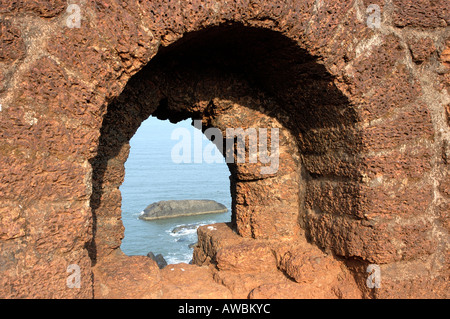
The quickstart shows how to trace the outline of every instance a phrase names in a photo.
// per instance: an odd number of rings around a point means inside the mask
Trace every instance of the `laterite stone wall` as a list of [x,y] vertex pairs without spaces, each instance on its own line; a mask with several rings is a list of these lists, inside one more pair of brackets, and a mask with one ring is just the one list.
[[[26,0],[17,2],[0,0],[0,298],[173,298],[191,296],[195,298],[264,298],[268,297],[329,298],[448,298],[450,177],[450,8],[447,0],[389,0],[187,1]],[[280,128],[280,165],[277,173],[261,176],[261,164],[230,164],[233,207],[231,224],[216,225],[215,232],[201,228],[193,265],[172,265],[174,270],[160,269],[146,256],[127,257],[119,250],[123,233],[120,186],[123,181],[130,140],[142,122],[151,115],[174,122],[189,118],[202,120],[205,128]],[[367,265],[379,265],[382,279],[380,288],[366,287]],[[81,281],[78,288],[68,285],[69,265],[77,265]],[[251,268],[263,259],[264,267]]]

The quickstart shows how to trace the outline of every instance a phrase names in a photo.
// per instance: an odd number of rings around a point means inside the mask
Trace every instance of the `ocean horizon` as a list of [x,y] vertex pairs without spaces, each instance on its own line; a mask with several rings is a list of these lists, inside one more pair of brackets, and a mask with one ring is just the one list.
[[[191,262],[193,251],[189,246],[197,241],[197,226],[223,222],[230,222],[231,218],[230,172],[224,160],[220,163],[176,163],[172,157],[172,151],[180,140],[172,139],[173,130],[182,128],[190,131],[193,136],[196,129],[191,124],[191,120],[182,121],[176,124],[151,117],[142,123],[139,129],[130,141],[130,153],[125,165],[125,179],[120,188],[122,195],[122,219],[125,229],[125,233],[120,249],[127,255],[146,255],[151,252],[162,255],[169,264],[186,262]],[[139,219],[141,212],[150,204],[164,200],[181,200],[184,199],[203,199],[214,200],[228,207],[228,213],[210,214],[147,221]],[[211,142],[202,135],[203,150]],[[191,226],[174,233],[173,229],[185,225]],[[191,142],[191,155],[195,156],[194,146]]]

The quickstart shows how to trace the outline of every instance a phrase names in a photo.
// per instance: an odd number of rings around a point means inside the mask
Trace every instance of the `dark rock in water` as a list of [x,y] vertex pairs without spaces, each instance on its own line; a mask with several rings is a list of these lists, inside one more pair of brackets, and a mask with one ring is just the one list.
[[193,248],[199,243],[197,242],[193,243],[192,243],[188,245],[188,248],[192,249]]
[[157,264],[160,269],[162,269],[168,265],[166,261],[162,255],[160,254],[159,254],[155,256],[152,251],[147,254],[147,258],[148,257],[154,260]]
[[201,224],[191,224],[187,225],[183,225],[175,227],[172,231],[174,234],[184,230],[196,229]]
[[223,213],[229,211],[224,205],[212,200],[170,200],[168,201],[162,201],[154,203],[148,206],[142,213],[138,218],[145,220],[152,220],[166,218],[170,218],[184,216],[188,216],[205,214],[218,213]]

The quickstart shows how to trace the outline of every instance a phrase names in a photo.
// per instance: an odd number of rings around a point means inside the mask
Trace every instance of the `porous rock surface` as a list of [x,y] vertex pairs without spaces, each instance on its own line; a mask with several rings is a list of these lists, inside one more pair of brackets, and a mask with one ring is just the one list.
[[[449,298],[450,112],[450,11],[447,0],[351,0],[268,0],[121,1],[117,0],[0,0],[0,297],[5,298],[330,298]],[[260,174],[266,163],[231,163],[232,223],[200,227],[193,265],[169,265],[162,269],[148,256],[126,256],[119,250],[123,233],[120,186],[123,181],[130,140],[142,121],[151,115],[174,122],[189,118],[202,120],[204,128],[216,127],[224,134],[227,128],[279,128],[279,167],[273,174]],[[371,289],[366,283],[368,265],[377,264],[381,272],[381,287]],[[368,27],[369,5],[379,6],[379,27]],[[71,269],[79,269],[80,287],[75,289],[66,283]],[[70,3],[78,6],[78,11],[67,11]],[[73,20],[79,19],[79,27],[74,27]]]
[[186,216],[200,215],[204,214],[221,213],[227,212],[229,210],[224,205],[212,200],[169,200],[167,201],[161,201],[153,203],[146,207],[139,217],[141,219],[146,220],[150,220],[170,218]]

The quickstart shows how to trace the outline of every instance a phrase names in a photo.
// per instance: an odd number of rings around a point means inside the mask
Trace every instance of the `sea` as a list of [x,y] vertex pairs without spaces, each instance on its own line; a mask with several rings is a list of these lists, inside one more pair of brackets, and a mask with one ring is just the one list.
[[[151,251],[154,255],[161,254],[169,264],[180,263],[188,263],[192,260],[193,252],[192,244],[197,243],[197,228],[202,225],[231,221],[230,172],[224,160],[218,161],[204,160],[203,151],[208,150],[213,154],[215,146],[211,147],[211,142],[192,125],[192,120],[187,120],[174,124],[151,117],[142,123],[139,129],[130,141],[130,153],[125,165],[125,179],[120,188],[122,195],[122,219],[125,229],[125,233],[120,249],[127,255],[146,255]],[[155,202],[163,200],[180,200],[182,199],[203,199],[214,200],[225,205],[228,209],[227,213],[212,214],[147,221],[139,219],[140,215],[147,206]]]

